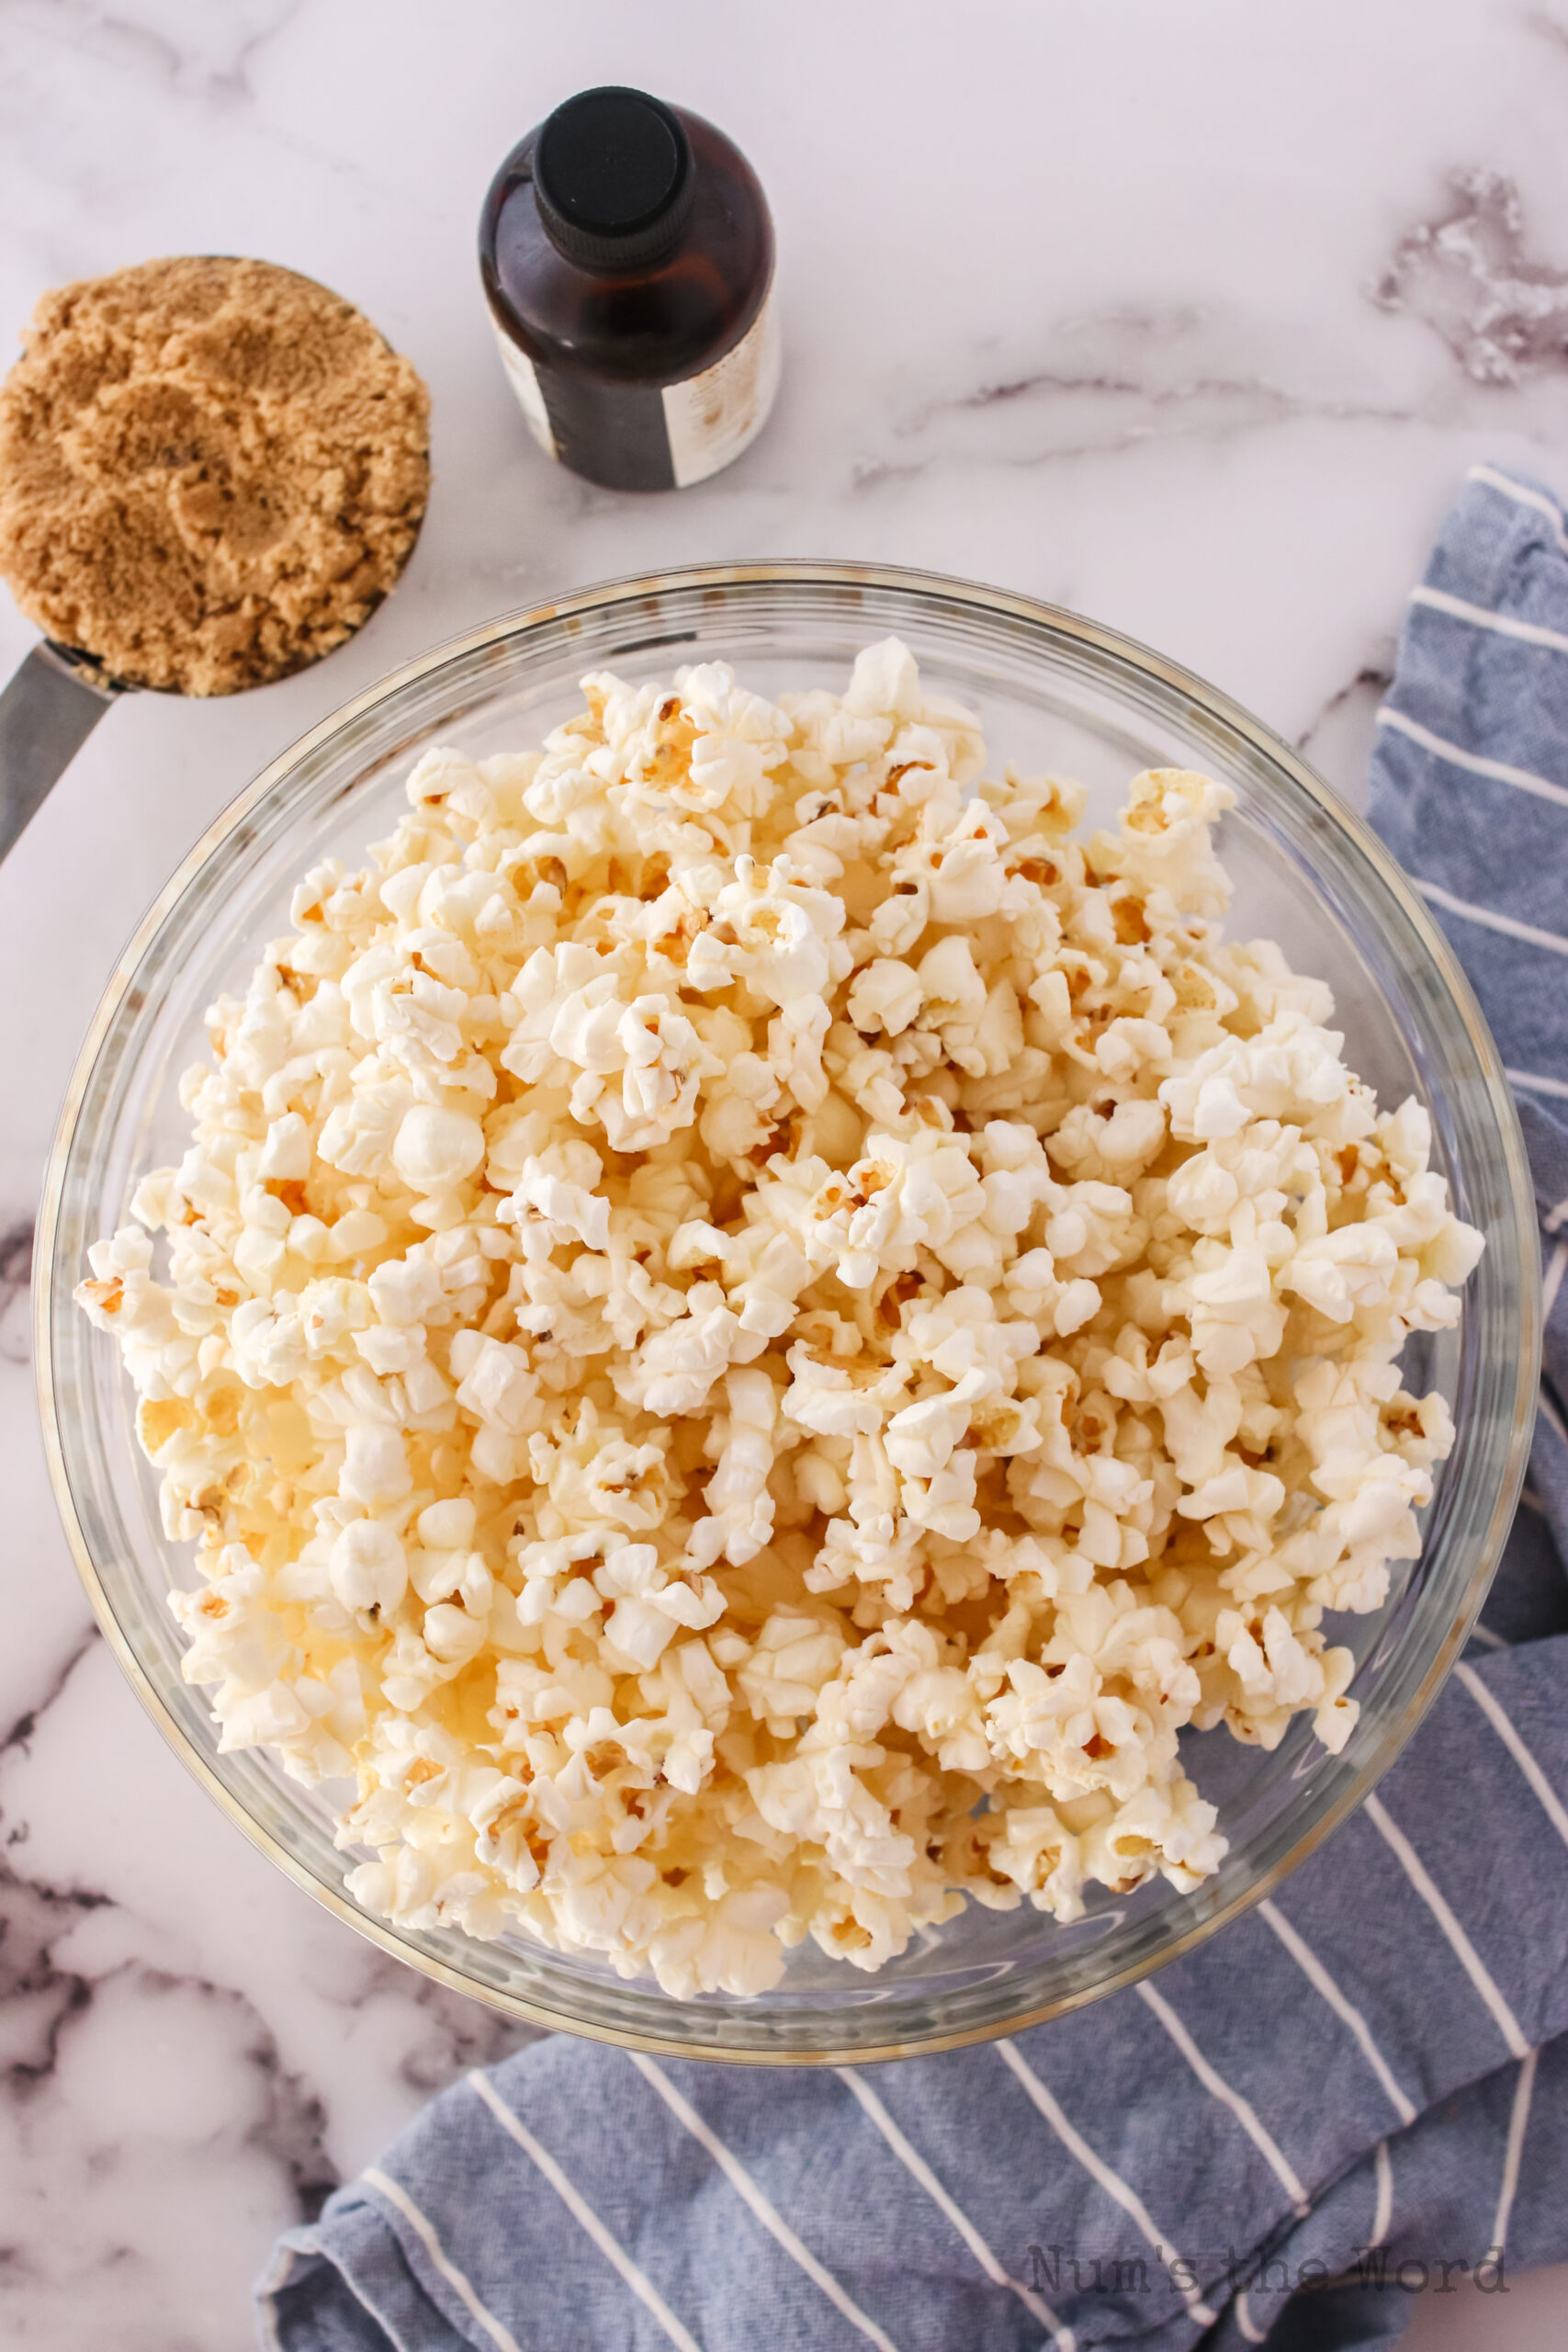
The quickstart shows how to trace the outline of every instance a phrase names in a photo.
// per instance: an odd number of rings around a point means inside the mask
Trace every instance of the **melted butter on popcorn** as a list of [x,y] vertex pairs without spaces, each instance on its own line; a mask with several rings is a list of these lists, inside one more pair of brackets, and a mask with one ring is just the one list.
[[318,866],[245,993],[210,1012],[212,1058],[182,1082],[193,1138],[182,1164],[148,1177],[77,1296],[124,1351],[171,1540],[197,1544],[200,1586],[171,1596],[228,1749],[268,1744],[299,1778],[356,1781],[339,1828],[357,1900],[392,1918],[592,1951],[677,1994],[766,1989],[804,1937],[868,1970],[975,1899],[1078,1917],[1087,1885],[1199,1884],[1224,1848],[1177,1753],[1190,1724],[1271,1747],[1301,1710],[1337,1749],[1353,1724],[1349,1651],[1325,1643],[1324,1612],[1378,1609],[1453,1435],[1442,1399],[1404,1394],[1396,1364],[1407,1333],[1450,1326],[1482,1241],[1450,1215],[1418,1103],[1382,1113],[1342,1059],[1327,988],[1290,972],[1276,946],[1221,939],[1227,885],[1211,840],[1226,789],[1188,772],[1138,775],[1116,832],[1077,838],[1079,788],[1053,778],[986,779],[976,719],[927,690],[892,639],[860,655],[848,691],[761,699],[714,663],[649,686],[590,676],[583,712],[521,757],[427,753],[408,781],[409,814],[363,872]]

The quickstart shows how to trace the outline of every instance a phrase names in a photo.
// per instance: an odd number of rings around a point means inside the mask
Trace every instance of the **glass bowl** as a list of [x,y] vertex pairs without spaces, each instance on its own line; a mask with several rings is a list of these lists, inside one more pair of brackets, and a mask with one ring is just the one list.
[[[73,1073],[51,1165],[40,1237],[38,1361],[51,1470],[74,1554],[107,1638],[154,1717],[199,1780],[262,1850],[357,1930],[429,1975],[527,2021],[671,2054],[765,2063],[868,2061],[954,2046],[1041,2020],[1126,1984],[1212,1933],[1283,1879],[1366,1794],[1409,1736],[1460,1651],[1500,1552],[1522,1478],[1538,1372],[1536,1246],[1532,1194],[1511,1098],[1489,1034],[1445,941],[1377,840],[1277,737],[1224,696],[1165,660],[1079,616],[976,585],[881,567],[783,562],[697,568],[617,582],[484,627],[409,665],[319,726],[265,771],[198,842],[122,956]],[[1328,1755],[1302,1716],[1271,1756],[1215,1733],[1185,1736],[1188,1768],[1218,1806],[1230,1849],[1216,1876],[1190,1894],[1157,1880],[1125,1897],[1101,1892],[1078,1923],[970,1908],[871,1977],[804,1947],[772,1995],[681,2000],[521,1938],[487,1944],[449,1929],[412,1932],[367,1916],[345,1893],[327,1803],[257,1751],[220,1755],[203,1693],[183,1682],[169,1585],[194,1579],[188,1556],[162,1537],[152,1474],[134,1443],[131,1391],[114,1346],[71,1302],[89,1242],[124,1220],[135,1177],[184,1153],[178,1074],[207,1051],[202,1012],[284,930],[292,882],[329,853],[355,861],[392,824],[409,764],[436,739],[477,756],[533,744],[576,704],[579,675],[606,665],[635,680],[696,660],[726,659],[761,692],[844,681],[857,648],[892,630],[908,641],[929,678],[983,714],[991,761],[1077,775],[1090,790],[1089,823],[1108,821],[1131,775],[1146,765],[1201,767],[1235,787],[1220,845],[1235,884],[1232,935],[1272,934],[1297,969],[1332,981],[1351,1063],[1391,1104],[1413,1090],[1427,1105],[1457,1210],[1488,1238],[1457,1332],[1414,1342],[1408,1377],[1446,1392],[1459,1437],[1427,1517],[1424,1551],[1377,1617],[1335,1622],[1356,1653],[1360,1720],[1342,1755]]]

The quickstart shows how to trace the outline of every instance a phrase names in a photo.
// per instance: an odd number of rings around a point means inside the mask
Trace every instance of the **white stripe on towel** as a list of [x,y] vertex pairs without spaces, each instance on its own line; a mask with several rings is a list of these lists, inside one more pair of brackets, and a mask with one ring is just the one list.
[[1386,2142],[1379,2142],[1374,2154],[1375,2198],[1372,2231],[1367,2244],[1367,2251],[1372,2251],[1384,2242],[1392,2221],[1393,2204],[1392,2164]]
[[702,2352],[692,2335],[669,2309],[647,2276],[620,2245],[597,2213],[586,2202],[555,2160],[501,2098],[486,2076],[477,2069],[470,2072],[467,2081],[558,2194],[566,2208],[681,2352]]
[[1546,1389],[1543,1383],[1538,1389],[1538,1412],[1546,1421],[1564,1446],[1568,1448],[1568,1430]]
[[1490,909],[1481,908],[1461,899],[1433,883],[1413,876],[1417,890],[1431,903],[1464,920],[1517,940],[1568,956],[1568,937],[1528,924]]
[[1568,635],[1478,605],[1424,584],[1412,591],[1410,602],[1491,632],[1536,647],[1568,652]]
[[878,2097],[852,2067],[835,2067],[834,2072],[849,2088],[897,2158],[946,2217],[992,2282],[1010,2288],[1049,2332],[1059,2352],[1077,2352],[1074,2333],[1061,2323],[1041,2298],[1007,2273],[984,2238],[947,2192],[925,2161],[908,2141]]
[[1427,1907],[1492,2016],[1512,2056],[1523,2059],[1530,2046],[1501,1992],[1408,1839],[1393,1821],[1376,1794],[1366,1799],[1365,1811],[1394,1854],[1417,1894]]
[[375,2167],[367,2167],[360,2177],[397,2210],[415,2232],[435,2268],[453,2290],[479,2327],[502,2352],[522,2352],[513,2335],[482,2303],[467,2277],[447,2256],[431,2222],[397,2182]]
[[1503,2254],[1519,2176],[1524,2140],[1529,2114],[1537,2069],[1538,2052],[1532,2048],[1521,2064],[1511,2109],[1498,2204],[1495,2215],[1489,2259],[1495,2260]]
[[1281,1914],[1270,1898],[1258,1905],[1259,1913],[1319,1994],[1350,2030],[1402,2123],[1408,2125],[1416,2120],[1417,2109],[1399,2085],[1377,2046],[1363,2014],[1353,2005],[1290,1921]]
[[1543,1279],[1541,1310],[1541,1319],[1543,1327],[1550,1321],[1562,1284],[1565,1268],[1568,1264],[1568,1238],[1557,1242]]
[[[1506,1068],[1505,1075],[1511,1085],[1568,1100],[1568,1081]],[[1545,1228],[1549,1233],[1554,1231],[1562,1216],[1561,1208],[1545,1220]]]
[[1386,704],[1378,711],[1377,725],[1396,730],[1445,763],[1568,808],[1568,787],[1501,762],[1467,752]]
[[266,2270],[257,2281],[254,2290],[255,2318],[263,2352],[284,2352],[278,2332],[276,2295],[287,2283],[294,2269],[296,2257],[291,2249],[275,2247],[272,2259]]
[[1199,2049],[1184,2024],[1162,1996],[1145,1980],[1135,1987],[1139,1996],[1153,2012],[1205,2089],[1234,2115],[1292,2200],[1299,2218],[1304,2218],[1311,2210],[1306,2192],[1295,2171],[1247,2098],[1227,2084]]
[[897,2352],[887,2335],[856,2304],[839,2281],[820,2263],[787,2224],[754,2180],[652,2058],[639,2052],[627,2052],[628,2057],[692,2136],[698,2141],[761,2223],[835,2307],[859,2331],[884,2352]]
[[1251,2314],[1247,2290],[1244,2289],[1237,2293],[1234,2307],[1238,2329],[1245,2340],[1250,2344],[1260,2345],[1267,2342],[1268,2331],[1258,2326]]
[[1478,464],[1469,469],[1468,479],[1491,488],[1513,502],[1539,512],[1552,523],[1559,546],[1568,553],[1568,533],[1564,529],[1562,514],[1554,501],[1544,493],[1519,482],[1483,464]]
[[[1544,1231],[1553,1235],[1568,1219],[1568,1197],[1552,1207],[1543,1220]],[[1559,1081],[1545,1081],[1547,1091],[1557,1091],[1559,1088]],[[1561,1091],[1568,1095],[1568,1085],[1563,1085]]]
[[[1497,1651],[1506,1650],[1513,1646],[1491,1629],[1477,1621],[1471,1628],[1469,1638],[1479,1642],[1485,1647]],[[1521,1499],[1529,1505],[1533,1500],[1528,1488],[1522,1491]]]
[[1568,1812],[1542,1769],[1491,1690],[1473,1668],[1461,1661],[1454,1671],[1483,1713],[1521,1771],[1562,1840],[1568,1845]]
[[[1168,2242],[1159,2233],[1136,2192],[1090,2148],[1071,2124],[1050,2091],[1028,2064],[1010,2040],[1002,2039],[993,2046],[1018,2079],[1028,2097],[1060,2141],[1109,2197],[1125,2211],[1168,2268],[1179,2260]],[[1191,2319],[1201,2326],[1213,2326],[1216,2316],[1202,2301],[1196,2286],[1178,2286]]]

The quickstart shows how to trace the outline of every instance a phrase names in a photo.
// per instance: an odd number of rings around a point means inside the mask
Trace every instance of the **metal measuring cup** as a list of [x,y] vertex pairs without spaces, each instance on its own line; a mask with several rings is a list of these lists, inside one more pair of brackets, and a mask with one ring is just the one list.
[[93,657],[45,639],[30,650],[0,695],[0,858],[2,862],[99,719],[121,695],[131,690],[108,677]]
[[[0,863],[6,857],[97,723],[118,699],[138,691],[179,692],[176,688],[146,689],[115,679],[95,656],[44,639],[28,653],[0,695]],[[348,642],[372,616],[369,611],[339,643]],[[418,537],[417,531],[398,569],[400,580]]]

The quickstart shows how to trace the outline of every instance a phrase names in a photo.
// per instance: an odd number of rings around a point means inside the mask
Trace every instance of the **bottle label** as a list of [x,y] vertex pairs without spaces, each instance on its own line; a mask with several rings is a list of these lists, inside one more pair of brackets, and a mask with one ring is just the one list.
[[771,288],[761,311],[744,338],[718,362],[697,375],[663,388],[661,395],[675,487],[686,487],[709,477],[737,458],[759,434],[769,415],[779,383],[781,353],[777,314]]
[[502,360],[532,435],[548,456],[555,459],[558,453],[537,374],[526,354],[504,333],[492,318],[491,322]]
[[533,436],[550,458],[608,487],[649,491],[690,486],[716,473],[740,455],[766,424],[781,375],[777,315],[771,292],[749,332],[722,359],[702,372],[664,387],[584,378],[536,365],[492,316],[491,322],[502,363]]

